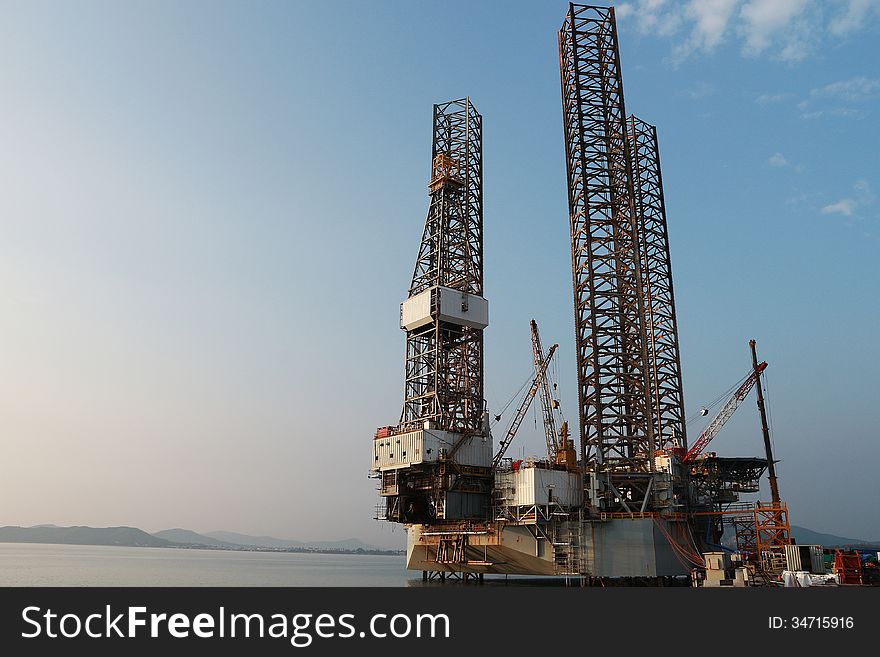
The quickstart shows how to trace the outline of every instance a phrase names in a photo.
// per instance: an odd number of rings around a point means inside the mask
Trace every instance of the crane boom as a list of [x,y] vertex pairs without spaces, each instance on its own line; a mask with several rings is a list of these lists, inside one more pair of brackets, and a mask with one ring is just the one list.
[[545,376],[547,368],[559,344],[553,344],[549,350],[546,358],[537,372],[527,393],[523,399],[509,427],[505,436],[500,442],[499,449],[493,460],[493,467],[497,467],[515,436],[541,383]]
[[[555,459],[558,448],[556,422],[553,410],[553,401],[549,383],[547,376],[542,376],[540,386],[540,394],[548,457],[551,461]],[[532,343],[536,374],[541,371],[545,361],[538,328],[536,321],[532,319],[530,323],[532,338]]]
[[761,373],[766,369],[768,362],[764,361],[755,366],[753,371],[740,386],[702,433],[698,439],[682,459],[682,463],[688,463],[697,457],[708,445],[741,404],[760,377]]

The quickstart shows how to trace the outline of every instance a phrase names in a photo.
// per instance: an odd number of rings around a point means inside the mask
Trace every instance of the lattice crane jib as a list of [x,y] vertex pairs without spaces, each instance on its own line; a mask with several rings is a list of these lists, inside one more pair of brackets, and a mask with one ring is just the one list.
[[547,369],[559,345],[554,343],[549,350],[546,358],[536,372],[531,385],[524,396],[504,437],[499,444],[499,449],[493,460],[493,467],[498,467],[515,436],[533,400],[546,376]]
[[[733,394],[707,426],[685,455],[681,459],[682,463],[689,463],[698,457],[705,449],[736,411],[754,386],[759,382],[760,376],[767,367],[767,362],[755,363],[753,370],[742,382]],[[768,459],[768,467],[772,460]]]
[[613,8],[571,5],[559,35],[561,81],[568,183],[578,370],[579,413],[582,459],[586,468],[594,467],[619,500],[637,501],[648,494],[638,476],[652,472],[655,447],[647,363],[648,359],[640,252],[617,38]]
[[483,298],[482,143],[482,119],[467,97],[434,106],[431,180],[429,184],[430,203],[408,297],[401,308],[401,325],[407,332],[404,403],[400,423],[403,428],[422,428],[426,423],[438,429],[472,435],[483,432],[483,331],[488,319],[488,310]]
[[[549,375],[541,376],[540,391],[540,397],[547,449],[548,458],[552,461],[556,459],[559,446],[559,435],[556,423],[556,417],[554,405],[557,403],[551,390]],[[536,375],[545,369],[545,359],[538,326],[534,318],[530,323],[534,364]]]
[[684,449],[687,444],[680,355],[665,205],[656,127],[634,116],[629,116],[627,128],[632,159],[635,204],[639,225],[639,238],[648,353],[648,378],[652,407],[655,445],[657,449]]

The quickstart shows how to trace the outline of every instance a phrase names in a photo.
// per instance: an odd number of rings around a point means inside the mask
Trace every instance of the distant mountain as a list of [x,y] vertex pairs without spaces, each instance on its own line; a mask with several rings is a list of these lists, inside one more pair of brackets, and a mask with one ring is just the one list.
[[0,528],[0,542],[25,543],[36,543],[125,546],[140,547],[169,547],[174,545],[167,540],[153,536],[139,529],[131,527],[119,527],[97,528],[81,526],[67,527],[45,526],[25,527],[5,526]]
[[267,536],[252,536],[233,532],[221,531],[207,532],[205,536],[221,541],[249,547],[288,548],[303,548],[307,547],[305,543],[299,541],[279,539]]
[[363,542],[354,538],[335,541],[312,541],[307,543],[308,547],[323,549],[340,549],[353,550],[362,549],[366,551],[381,549]]
[[331,550],[357,550],[374,551],[383,549],[363,542],[355,538],[333,541],[311,541],[307,542],[277,538],[268,536],[254,536],[224,531],[207,532],[205,536],[234,544],[255,547],[264,547],[280,549],[289,548]]
[[821,545],[825,547],[836,547],[861,545],[870,546],[880,545],[880,541],[870,541],[862,539],[856,539],[843,537],[814,531],[800,526],[791,525],[791,534],[797,544],[804,545]]
[[239,547],[237,545],[212,537],[197,533],[193,531],[179,528],[175,528],[152,533],[152,536],[168,541],[179,544],[190,545],[198,545],[220,547]]
[[[797,525],[791,525],[791,535],[797,545],[820,545],[826,548],[849,547],[880,548],[880,541],[871,541],[860,539],[847,538],[831,534],[817,532]],[[732,549],[736,549],[736,538],[734,532],[730,529],[726,529],[722,542],[722,546]]]
[[138,547],[199,547],[225,549],[261,548],[328,551],[386,551],[354,538],[336,541],[322,541],[306,542],[282,539],[266,536],[256,536],[220,531],[203,534],[181,528],[169,529],[150,534],[133,527],[119,527],[97,528],[83,526],[63,527],[52,525],[38,525],[30,527],[10,526],[0,527],[0,542],[121,546]]

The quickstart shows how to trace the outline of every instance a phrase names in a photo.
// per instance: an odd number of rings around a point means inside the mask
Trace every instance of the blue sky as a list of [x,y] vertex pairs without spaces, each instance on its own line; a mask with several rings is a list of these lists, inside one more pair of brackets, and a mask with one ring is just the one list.
[[[152,531],[179,525],[201,531],[224,529],[302,539],[359,537],[385,546],[403,543],[403,532],[371,520],[377,498],[367,474],[372,430],[397,421],[402,397],[404,335],[397,326],[427,206],[432,103],[469,95],[484,118],[486,289],[492,316],[487,334],[486,394],[492,409],[500,408],[530,372],[529,318],[538,319],[545,344],[558,343],[562,409],[575,418],[573,320],[556,34],[568,4],[560,2],[296,2],[4,3],[0,5],[0,309],[0,440],[5,453],[0,524],[132,524]],[[627,111],[658,125],[678,309],[688,415],[746,374],[752,336],[765,360],[780,484],[794,523],[850,536],[880,539],[875,470],[879,458],[877,361],[880,140],[876,126],[880,97],[880,3],[872,0],[674,1],[621,3],[619,29]],[[761,438],[753,396],[712,444],[721,455],[761,454]],[[510,452],[540,452],[539,419],[530,414]],[[703,427],[698,419],[689,427],[692,441]]]

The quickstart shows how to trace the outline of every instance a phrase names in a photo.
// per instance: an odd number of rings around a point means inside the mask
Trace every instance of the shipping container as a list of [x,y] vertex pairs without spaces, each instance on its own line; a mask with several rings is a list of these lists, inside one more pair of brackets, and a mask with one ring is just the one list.
[[823,554],[822,547],[818,545],[785,545],[786,569],[792,571],[805,571],[815,574],[826,574],[826,569]]

